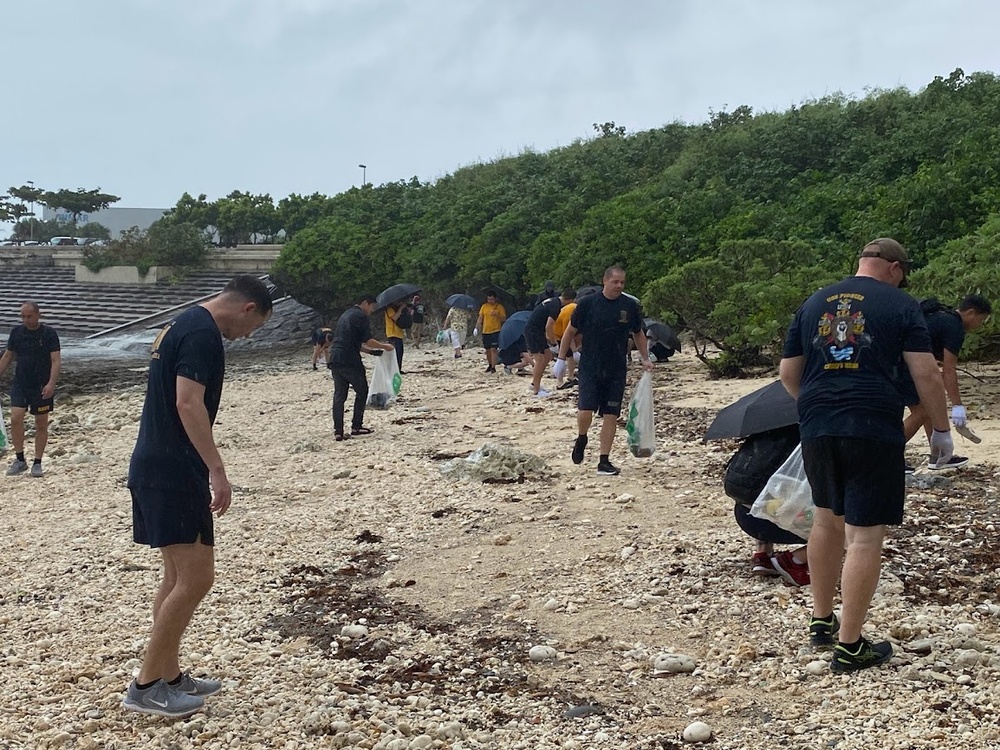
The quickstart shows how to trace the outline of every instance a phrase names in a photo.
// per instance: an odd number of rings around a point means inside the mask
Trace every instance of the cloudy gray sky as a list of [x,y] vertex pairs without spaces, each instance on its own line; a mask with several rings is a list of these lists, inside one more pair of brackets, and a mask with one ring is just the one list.
[[999,69],[995,32],[1000,26],[1000,4],[985,0],[618,0],[18,0],[0,3],[5,84],[0,114],[0,189],[30,180],[47,189],[97,187],[122,197],[121,206],[168,207],[185,191],[216,198],[236,189],[270,193],[276,200],[290,193],[337,193],[361,182],[359,163],[367,164],[367,179],[375,184],[415,176],[430,181],[466,164],[532,149],[545,150],[591,136],[591,123],[612,120],[634,132],[674,121],[701,122],[709,111],[746,104],[758,111],[780,109],[837,91],[862,96],[866,89],[903,86],[916,90],[959,66],[968,72]]

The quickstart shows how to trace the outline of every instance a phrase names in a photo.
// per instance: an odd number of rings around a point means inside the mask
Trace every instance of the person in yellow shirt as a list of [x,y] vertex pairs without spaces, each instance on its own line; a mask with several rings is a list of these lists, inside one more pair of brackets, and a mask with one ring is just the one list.
[[395,349],[398,365],[401,375],[403,372],[402,366],[404,347],[404,330],[398,325],[397,321],[406,308],[406,303],[404,302],[394,306],[390,306],[385,309],[384,317],[386,338],[388,342],[392,344]]
[[497,299],[497,292],[490,290],[487,294],[486,302],[481,306],[473,334],[478,335],[482,330],[482,339],[487,361],[486,373],[495,373],[498,359],[498,353],[497,349],[500,329],[507,317],[504,307]]

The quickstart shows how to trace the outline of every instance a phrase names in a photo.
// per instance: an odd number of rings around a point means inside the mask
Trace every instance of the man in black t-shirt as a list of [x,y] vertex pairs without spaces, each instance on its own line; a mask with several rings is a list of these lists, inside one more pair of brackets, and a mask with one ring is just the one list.
[[[993,311],[991,304],[983,295],[974,294],[963,298],[957,310],[943,309],[926,315],[925,319],[930,334],[932,351],[940,366],[944,389],[952,404],[951,415],[952,424],[960,430],[967,428],[967,416],[958,385],[957,359],[964,342],[965,334],[983,326]],[[919,404],[910,404],[910,413],[904,421],[904,435],[908,442],[923,425],[929,440],[932,435],[932,426],[925,409]],[[935,470],[961,467],[968,463],[968,458],[955,455],[946,464],[932,463],[928,468]]]
[[361,359],[361,351],[395,351],[393,344],[380,342],[372,337],[369,318],[376,306],[376,297],[364,294],[356,304],[341,315],[337,323],[328,361],[334,383],[334,393],[332,409],[335,439],[340,442],[350,436],[344,432],[344,411],[349,387],[356,391],[350,435],[370,434],[372,430],[363,426],[363,421],[368,391],[367,375]]
[[11,477],[29,469],[24,453],[25,415],[30,412],[35,418],[34,459],[29,471],[32,477],[43,477],[42,460],[48,437],[48,418],[54,407],[54,393],[61,366],[60,342],[56,331],[40,322],[40,310],[37,303],[29,301],[22,304],[20,311],[22,324],[11,329],[6,350],[0,359],[0,375],[4,372],[12,361],[17,360],[10,391],[11,403],[11,436],[16,456],[6,474]]
[[179,643],[196,609],[214,581],[214,513],[222,517],[231,504],[232,489],[214,439],[213,428],[222,393],[225,364],[223,338],[234,341],[261,326],[271,314],[272,302],[266,285],[256,276],[244,275],[233,278],[218,296],[179,315],[160,332],[152,346],[146,396],[127,478],[132,500],[134,542],[161,549],[164,576],[154,602],[152,627],[144,660],[122,703],[126,710],[171,717],[185,716],[200,710],[206,697],[219,691],[223,685],[218,680],[196,679],[179,669]]
[[602,416],[600,439],[600,456],[597,473],[601,475],[617,475],[621,471],[610,462],[609,457],[622,407],[627,370],[627,352],[629,341],[634,339],[645,370],[652,371],[653,367],[648,355],[648,343],[641,327],[642,319],[638,304],[632,299],[623,295],[626,274],[621,267],[611,266],[604,272],[602,293],[585,296],[577,305],[561,340],[557,362],[552,373],[558,379],[565,373],[567,356],[577,332],[582,334],[581,358],[578,373],[578,433],[571,456],[575,464],[582,463],[594,412]]
[[[862,627],[878,581],[885,527],[902,523],[905,490],[902,418],[904,396],[900,386],[901,371],[907,367],[933,421],[932,453],[946,461],[953,449],[944,397],[924,318],[917,302],[897,287],[905,286],[910,263],[905,249],[895,240],[880,237],[863,247],[857,274],[815,293],[800,307],[787,333],[780,369],[781,380],[798,405],[803,463],[816,507],[807,551],[813,599],[810,639],[814,646],[832,646],[840,630],[830,669],[839,673],[879,665],[893,656],[889,642],[871,643],[862,637]],[[840,623],[833,614],[833,603],[839,578],[843,604]]]
[[541,381],[546,367],[553,357],[550,347],[558,344],[554,332],[554,325],[563,306],[575,299],[577,291],[567,287],[560,296],[544,300],[532,311],[526,323],[523,335],[527,348],[533,359],[533,368],[532,391],[536,396],[546,397],[551,394],[541,388]]
[[420,296],[415,295],[410,306],[412,323],[409,332],[415,348],[419,349],[422,340],[423,330],[425,322],[425,306]]

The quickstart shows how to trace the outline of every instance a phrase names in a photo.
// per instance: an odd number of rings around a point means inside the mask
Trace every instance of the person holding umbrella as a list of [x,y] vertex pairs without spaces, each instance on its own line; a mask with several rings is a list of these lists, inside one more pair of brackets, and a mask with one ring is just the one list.
[[387,341],[394,347],[400,373],[404,374],[402,367],[404,348],[404,341],[405,329],[402,324],[404,315],[409,315],[406,301],[386,306],[384,313],[384,324]]
[[482,339],[487,361],[486,373],[495,373],[498,356],[498,339],[500,330],[507,317],[506,310],[498,300],[497,290],[489,289],[486,293],[486,302],[481,306],[473,334],[475,337],[482,330]]
[[377,306],[376,298],[370,295],[363,295],[356,304],[341,315],[337,323],[328,361],[334,383],[334,394],[332,410],[335,438],[339,442],[349,437],[344,430],[344,411],[349,387],[355,390],[351,435],[370,434],[372,430],[363,426],[363,421],[368,391],[367,375],[360,355],[363,349],[371,352],[394,351],[394,345],[376,340],[372,337],[369,317]]
[[475,309],[477,303],[472,297],[462,294],[455,294],[446,299],[446,303],[450,306],[443,323],[443,328],[446,332],[454,352],[454,359],[461,358],[464,344],[467,336],[470,317],[470,312]]
[[600,439],[600,458],[597,470],[598,475],[617,475],[621,471],[610,462],[610,453],[622,407],[627,371],[627,350],[629,341],[634,338],[645,370],[652,371],[653,367],[648,355],[647,340],[641,329],[642,318],[639,306],[633,298],[624,295],[625,272],[621,267],[611,266],[604,273],[604,285],[600,294],[591,294],[579,302],[560,343],[558,358],[552,373],[557,379],[565,374],[567,354],[577,333],[582,334],[582,347],[578,378],[579,382],[577,425],[578,433],[571,455],[575,464],[582,464],[588,440],[587,434],[595,412],[602,416]]

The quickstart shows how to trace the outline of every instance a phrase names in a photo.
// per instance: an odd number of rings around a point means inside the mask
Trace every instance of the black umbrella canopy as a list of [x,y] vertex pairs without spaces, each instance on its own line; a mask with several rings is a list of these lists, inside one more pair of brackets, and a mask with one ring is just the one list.
[[647,337],[677,352],[681,352],[681,343],[678,336],[671,327],[661,322],[651,318],[647,318],[643,320]]
[[522,335],[527,322],[531,314],[529,311],[518,311],[507,318],[500,330],[498,340],[498,348],[502,350],[507,348],[516,342]]
[[472,311],[478,310],[480,305],[471,295],[457,293],[451,295],[445,300],[445,304],[449,307],[456,307],[467,310]]
[[603,286],[599,285],[586,285],[577,289],[577,298],[578,300],[589,295],[601,292],[603,291]]
[[489,292],[495,293],[499,302],[503,305],[508,316],[520,309],[520,305],[516,298],[513,294],[498,286],[491,285],[484,288],[478,298],[485,302],[486,297]]
[[774,382],[747,395],[719,411],[704,436],[703,440],[745,437],[798,423],[798,415],[796,403],[779,380]]
[[411,297],[422,290],[421,286],[415,284],[403,283],[398,283],[384,290],[377,296],[375,310],[379,310],[391,305],[401,302]]

